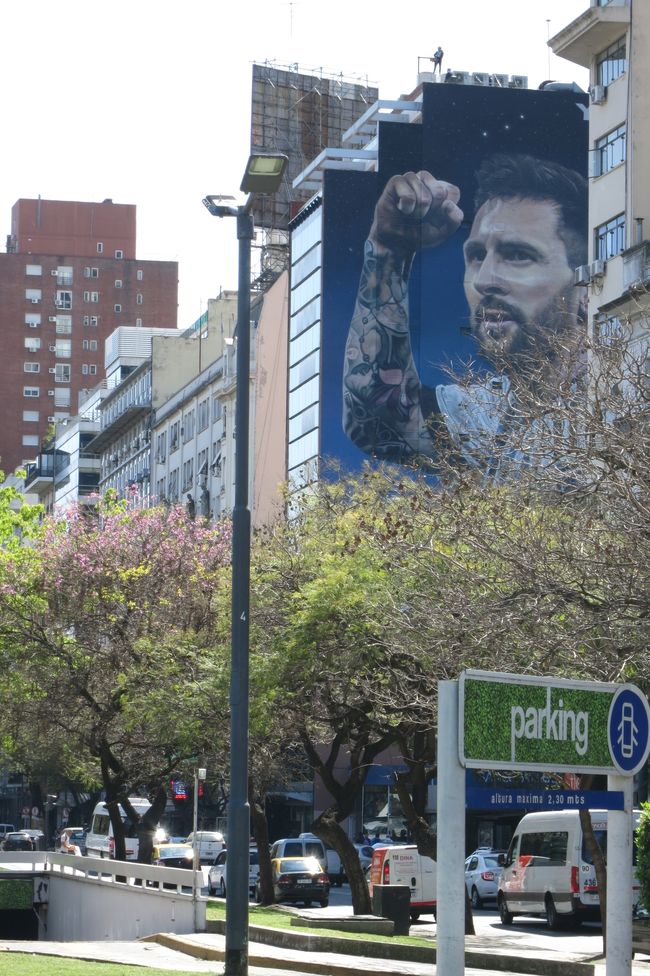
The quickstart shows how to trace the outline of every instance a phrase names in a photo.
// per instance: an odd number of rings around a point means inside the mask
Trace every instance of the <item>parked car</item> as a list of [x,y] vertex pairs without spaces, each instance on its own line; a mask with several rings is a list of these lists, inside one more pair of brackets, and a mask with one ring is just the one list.
[[[323,870],[318,860],[312,856],[306,857],[291,857],[273,858],[271,862],[272,879],[275,901],[280,902],[288,902],[292,903],[301,902],[307,907],[314,901],[318,901],[322,907],[327,907],[329,903],[329,892],[330,886],[329,877]],[[261,900],[259,880],[257,886],[257,901]]]
[[343,880],[343,871],[339,855],[318,837],[311,833],[303,832],[296,838],[284,838],[274,841],[270,853],[271,858],[316,857],[324,871],[328,874],[331,884],[341,887]]
[[[208,873],[208,891],[210,895],[218,895],[226,898],[227,872],[227,850],[222,850],[217,856]],[[251,898],[255,897],[256,887],[259,876],[259,857],[257,848],[249,848],[249,891]]]
[[34,850],[38,850],[40,851],[45,850],[45,835],[43,831],[39,829],[23,828],[20,832],[27,834],[31,838]]
[[86,848],[85,840],[86,832],[82,827],[65,827],[61,833],[58,842],[58,851],[62,853],[67,853],[79,855],[85,854]]
[[354,843],[354,846],[358,854],[362,869],[365,871],[371,865],[374,849],[371,845]]
[[[196,833],[196,839],[200,863],[212,864],[217,855],[225,848],[225,840],[223,834],[217,831],[207,831],[203,830]],[[193,844],[194,840],[194,831],[186,839],[186,843]]]
[[27,832],[23,831],[9,832],[5,837],[2,843],[2,847],[4,851],[35,851],[35,846],[32,839]]
[[191,869],[193,865],[193,849],[191,844],[183,843],[178,844],[164,843],[154,845],[153,852],[152,863],[157,866],[171,867]]
[[483,901],[497,901],[498,883],[501,871],[498,860],[499,854],[506,853],[487,848],[480,848],[473,852],[465,861],[465,884],[473,908],[477,909],[482,907]]
[[14,824],[6,823],[0,823],[0,840],[1,842],[8,833],[16,832],[16,828]]

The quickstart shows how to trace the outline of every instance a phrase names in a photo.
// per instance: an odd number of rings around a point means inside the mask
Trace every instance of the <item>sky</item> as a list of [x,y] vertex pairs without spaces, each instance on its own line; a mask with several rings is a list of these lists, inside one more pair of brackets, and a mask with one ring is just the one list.
[[418,70],[431,70],[430,56],[439,44],[445,50],[443,69],[528,75],[530,88],[549,78],[588,86],[587,71],[551,55],[545,42],[590,6],[587,0],[417,0],[395,7],[352,0],[183,0],[32,0],[0,3],[0,60],[3,70],[3,150],[0,190],[0,242],[10,231],[11,208],[18,198],[99,201],[106,199],[137,206],[137,257],[144,260],[179,261],[179,328],[187,328],[207,307],[207,299],[237,285],[237,244],[234,220],[212,218],[200,202],[208,194],[237,194],[250,148],[251,64],[269,62],[280,68],[294,63],[302,73],[320,72],[378,86],[381,99],[394,99],[416,87]]

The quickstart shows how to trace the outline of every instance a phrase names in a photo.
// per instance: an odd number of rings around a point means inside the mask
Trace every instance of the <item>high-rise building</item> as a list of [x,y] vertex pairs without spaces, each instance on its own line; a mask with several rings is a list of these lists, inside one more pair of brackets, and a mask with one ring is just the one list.
[[136,206],[115,204],[109,198],[100,203],[19,199],[12,209],[11,233],[7,237],[7,252],[0,255],[0,361],[2,365],[0,409],[4,421],[0,430],[0,465],[7,473],[35,457],[52,424],[77,413],[79,393],[98,384],[104,373],[104,341],[118,326],[177,327],[178,265],[171,261],[141,261],[136,258]]

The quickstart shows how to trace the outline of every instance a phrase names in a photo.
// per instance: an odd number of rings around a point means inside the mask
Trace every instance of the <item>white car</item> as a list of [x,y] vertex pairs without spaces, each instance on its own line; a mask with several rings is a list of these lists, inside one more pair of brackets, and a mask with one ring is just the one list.
[[[226,897],[227,875],[227,850],[222,850],[217,856],[208,873],[208,895],[217,895],[221,897]],[[250,848],[249,853],[249,892],[252,899],[255,895],[256,887],[259,876],[259,856],[256,848]]]
[[497,901],[498,884],[501,871],[498,860],[499,853],[504,853],[488,848],[480,848],[473,852],[465,861],[465,884],[473,909],[481,908],[484,900]]
[[[202,830],[196,832],[196,841],[198,852],[200,862],[212,864],[217,855],[224,849],[225,845],[224,835],[217,831],[208,831]],[[194,834],[192,831],[186,839],[187,844],[194,844]]]

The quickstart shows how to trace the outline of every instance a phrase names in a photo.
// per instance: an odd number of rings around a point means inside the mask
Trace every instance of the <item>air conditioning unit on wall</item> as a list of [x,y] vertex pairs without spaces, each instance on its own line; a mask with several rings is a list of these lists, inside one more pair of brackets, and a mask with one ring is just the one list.
[[595,85],[590,88],[590,99],[592,104],[602,104],[606,101],[607,95],[607,88],[603,85]]
[[585,285],[589,283],[590,279],[590,270],[588,264],[575,269],[574,274],[574,285]]

